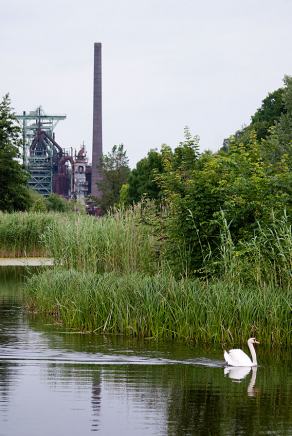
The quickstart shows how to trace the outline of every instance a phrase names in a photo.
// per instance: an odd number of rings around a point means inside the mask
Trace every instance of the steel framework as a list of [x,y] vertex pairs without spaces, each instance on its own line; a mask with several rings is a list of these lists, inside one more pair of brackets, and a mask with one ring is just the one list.
[[59,121],[66,119],[65,115],[46,115],[40,106],[36,110],[28,113],[24,112],[16,117],[22,122],[23,144],[23,162],[30,174],[29,186],[41,194],[46,196],[53,192],[54,175],[58,172],[58,167],[60,159],[64,156],[65,152],[58,144],[55,140],[54,129]]

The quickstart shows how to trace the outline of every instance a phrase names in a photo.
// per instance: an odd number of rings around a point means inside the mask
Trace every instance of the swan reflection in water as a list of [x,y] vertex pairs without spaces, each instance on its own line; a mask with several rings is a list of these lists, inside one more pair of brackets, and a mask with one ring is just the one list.
[[239,383],[244,379],[246,378],[248,374],[249,374],[251,370],[252,372],[249,384],[247,390],[247,395],[251,397],[252,397],[256,396],[259,392],[259,390],[255,387],[257,372],[257,368],[256,366],[250,367],[251,366],[245,367],[236,367],[228,366],[224,368],[224,375],[229,377],[233,382],[237,382]]

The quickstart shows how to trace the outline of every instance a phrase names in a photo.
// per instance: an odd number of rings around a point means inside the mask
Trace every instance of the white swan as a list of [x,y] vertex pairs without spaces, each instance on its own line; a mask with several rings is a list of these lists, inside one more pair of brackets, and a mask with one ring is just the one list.
[[252,357],[252,361],[249,356],[240,349],[232,349],[228,351],[230,352],[224,351],[224,358],[228,365],[233,366],[241,367],[246,366],[244,367],[253,366],[257,366],[257,361],[256,354],[254,346],[254,344],[259,344],[259,342],[254,338],[249,338],[247,342]]

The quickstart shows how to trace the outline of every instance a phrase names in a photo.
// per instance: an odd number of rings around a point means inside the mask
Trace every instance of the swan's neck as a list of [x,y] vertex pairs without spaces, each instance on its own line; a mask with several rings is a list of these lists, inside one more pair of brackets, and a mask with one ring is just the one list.
[[248,343],[248,347],[249,347],[252,359],[252,362],[254,366],[257,366],[257,359],[255,349],[253,344],[252,343]]

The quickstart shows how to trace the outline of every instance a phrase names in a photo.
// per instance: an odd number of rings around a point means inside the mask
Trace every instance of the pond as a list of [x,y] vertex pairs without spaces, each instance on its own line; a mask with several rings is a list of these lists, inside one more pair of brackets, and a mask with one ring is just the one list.
[[96,431],[103,435],[254,435],[292,435],[292,367],[291,350],[268,350],[261,344],[258,349],[259,368],[255,369],[245,368],[226,369],[223,360],[223,353],[220,347],[197,348],[192,345],[131,339],[75,333],[69,332],[49,320],[26,314],[21,303],[21,277],[12,270],[2,267],[0,271],[0,436],[41,436],[89,435]]

